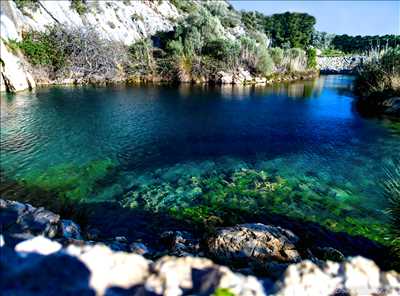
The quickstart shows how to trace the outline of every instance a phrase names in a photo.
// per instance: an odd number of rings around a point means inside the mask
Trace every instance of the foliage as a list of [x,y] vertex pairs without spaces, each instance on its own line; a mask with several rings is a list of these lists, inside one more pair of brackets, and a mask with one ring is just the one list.
[[[99,77],[109,78],[115,76],[118,70],[118,63],[122,63],[126,60],[125,49],[119,44],[101,38],[95,29],[90,27],[78,27],[80,28],[69,27],[65,28],[60,25],[49,26],[45,32],[29,32],[24,35],[22,41],[18,44],[33,65],[37,65],[50,66],[57,76],[65,77],[73,75],[77,77],[88,79]],[[110,52],[114,53],[111,56]]]
[[71,8],[75,10],[79,15],[83,15],[88,12],[88,8],[87,5],[86,0],[71,0]]
[[240,16],[227,2],[221,1],[209,1],[204,4],[207,9],[212,15],[217,17],[220,19],[221,23],[224,27],[232,28],[238,26],[240,23]]
[[305,51],[301,49],[297,48],[293,48],[285,50],[283,64],[287,72],[295,72],[304,71],[307,67],[307,59]]
[[13,0],[15,3],[18,9],[20,9],[23,13],[26,12],[26,9],[30,9],[35,11],[35,10],[39,8],[39,1],[37,0]]
[[325,32],[314,31],[312,36],[312,40],[311,45],[315,47],[316,48],[323,50],[327,50],[331,49],[332,45],[332,42],[335,36],[336,35]]
[[191,0],[170,0],[171,4],[172,4],[179,10],[187,13],[193,11],[196,7],[195,3]]
[[263,31],[264,29],[264,25],[265,19],[264,21],[265,16],[262,14],[256,11],[249,12],[245,11],[241,11],[241,20],[245,27],[248,31]]
[[235,69],[237,65],[240,52],[240,46],[238,42],[220,38],[208,42],[203,49],[203,54],[207,55],[217,60],[223,61],[227,66],[228,69]]
[[228,288],[217,288],[213,294],[211,295],[214,296],[235,296],[235,294],[231,292]]
[[307,68],[311,69],[315,69],[317,66],[317,56],[316,49],[312,48],[309,48],[307,51]]
[[329,57],[337,57],[344,56],[345,54],[345,53],[341,51],[336,49],[332,49],[328,48],[329,49],[324,49],[321,54],[322,56]]
[[257,56],[256,71],[264,76],[269,75],[272,71],[274,67],[274,63],[269,53],[267,48],[265,47],[260,46],[258,49]]
[[288,43],[290,47],[294,47],[303,48],[307,47],[311,42],[314,30],[314,26],[316,22],[314,17],[305,13],[294,13],[286,12],[282,14],[274,14],[271,16],[264,18],[264,31],[272,37],[274,46],[282,47],[284,44]]
[[274,47],[276,48],[270,48],[269,51],[271,57],[275,65],[275,66],[279,67],[278,66],[282,65],[283,60],[284,56],[284,50],[278,47]]
[[129,72],[144,74],[148,74],[152,73],[155,69],[155,63],[153,55],[153,51],[152,44],[150,39],[141,39],[129,47],[130,58],[130,62],[129,67],[130,67]]
[[400,35],[369,36],[351,36],[344,34],[346,35],[337,35],[333,38],[332,43],[333,48],[341,51],[347,53],[364,53],[369,51],[374,48],[384,49],[387,48],[392,48],[400,46]]
[[56,71],[66,65],[65,53],[59,48],[53,29],[49,29],[49,31],[44,33],[42,32],[28,32],[24,34],[21,42],[17,42],[17,46],[23,51],[33,65],[52,66]]
[[359,96],[366,98],[373,98],[377,100],[385,96],[391,96],[400,95],[400,46],[389,49],[382,54],[378,53],[363,65],[358,74],[358,76],[355,82],[355,90]]

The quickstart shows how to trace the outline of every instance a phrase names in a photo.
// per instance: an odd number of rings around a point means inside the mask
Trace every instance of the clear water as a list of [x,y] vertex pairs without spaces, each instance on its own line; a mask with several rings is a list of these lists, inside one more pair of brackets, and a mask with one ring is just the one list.
[[[318,222],[318,210],[327,219],[322,224],[335,227],[337,221],[342,221],[344,215],[357,220],[349,222],[350,232],[359,227],[355,233],[378,239],[386,233],[387,222],[384,213],[387,203],[383,195],[382,183],[386,168],[390,168],[400,155],[400,123],[361,117],[352,106],[352,76],[322,76],[318,80],[270,87],[192,87],[185,85],[179,87],[153,86],[125,88],[53,87],[15,95],[1,95],[1,170],[7,178],[29,186],[35,186],[63,193],[66,197],[89,201],[122,200],[125,206],[145,206],[155,211],[174,209],[175,213],[183,207],[200,204],[206,185],[200,186],[192,178],[207,178],[226,172],[225,182],[230,183],[235,172],[266,172],[271,184],[282,178],[291,185],[281,192],[281,209],[290,208],[293,215]],[[243,207],[264,207],[265,203],[254,204],[250,199]],[[338,213],[326,206],[326,201],[335,208],[336,203],[344,210]],[[302,209],[303,200],[313,200]],[[318,198],[323,201],[316,207]],[[337,230],[348,229],[340,226]]]

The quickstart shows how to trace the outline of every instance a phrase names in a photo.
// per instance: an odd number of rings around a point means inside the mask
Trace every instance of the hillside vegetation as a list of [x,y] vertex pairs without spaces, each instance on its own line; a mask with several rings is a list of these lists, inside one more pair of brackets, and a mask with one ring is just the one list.
[[[306,14],[288,13],[265,16],[259,13],[235,11],[226,1],[192,1],[170,0],[181,15],[174,21],[173,30],[159,32],[147,38],[143,38],[128,46],[121,43],[103,38],[93,27],[72,27],[61,24],[50,25],[44,32],[32,31],[24,32],[22,41],[9,41],[7,45],[17,53],[20,48],[32,67],[35,78],[54,81],[72,80],[79,82],[122,80],[137,81],[142,80],[161,81],[241,83],[254,82],[254,77],[265,78],[305,72],[316,67],[316,53],[310,46],[315,18]],[[91,9],[85,1],[71,1],[71,8],[83,16]],[[15,1],[21,10],[35,9],[37,1]],[[142,21],[140,15],[132,15],[132,22]],[[132,5],[131,1],[123,1],[126,6]]]

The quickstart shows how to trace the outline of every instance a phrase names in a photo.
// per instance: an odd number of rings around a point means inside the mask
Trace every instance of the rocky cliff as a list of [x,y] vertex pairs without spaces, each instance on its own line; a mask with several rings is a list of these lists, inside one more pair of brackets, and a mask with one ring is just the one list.
[[22,56],[18,51],[14,51],[6,44],[11,40],[20,41],[23,32],[28,30],[43,31],[48,26],[58,23],[66,26],[91,27],[96,30],[103,38],[124,43],[128,45],[141,38],[150,36],[159,31],[168,31],[172,29],[174,23],[180,16],[178,10],[168,1],[86,1],[87,11],[80,14],[71,4],[71,0],[55,1],[38,1],[33,4],[18,8],[15,0],[0,1],[1,9],[1,71],[0,90],[19,91],[30,88],[34,88],[35,84]]

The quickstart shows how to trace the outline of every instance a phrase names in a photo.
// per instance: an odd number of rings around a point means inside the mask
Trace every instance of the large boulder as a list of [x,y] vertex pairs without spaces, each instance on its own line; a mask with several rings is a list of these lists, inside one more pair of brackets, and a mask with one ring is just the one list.
[[373,261],[360,257],[349,258],[343,263],[338,263],[327,261],[322,269],[310,261],[307,260],[297,264],[290,265],[281,279],[276,283],[273,289],[274,295],[284,296],[299,295],[315,296],[322,295],[334,295],[338,294],[343,295],[400,295],[400,275],[394,271],[388,272],[382,272],[379,268]]
[[232,84],[233,82],[233,74],[229,72],[221,71],[219,71],[217,75],[218,75],[218,82],[222,84]]
[[208,252],[214,257],[225,262],[235,261],[242,262],[255,261],[262,264],[272,261],[289,263],[290,262],[297,262],[301,260],[300,254],[296,249],[295,245],[298,241],[298,237],[294,235],[291,231],[278,227],[258,223],[256,224],[244,224],[231,227],[218,229],[215,234],[210,237],[207,242],[208,248]]
[[181,295],[209,295],[218,289],[220,290],[225,289],[229,291],[229,295],[265,295],[264,290],[260,282],[254,277],[233,273],[229,268],[214,264],[211,260],[203,258],[185,257],[180,258],[165,256],[152,265],[153,274],[147,279],[145,285],[146,291],[154,293],[158,295],[168,295],[172,296]]

